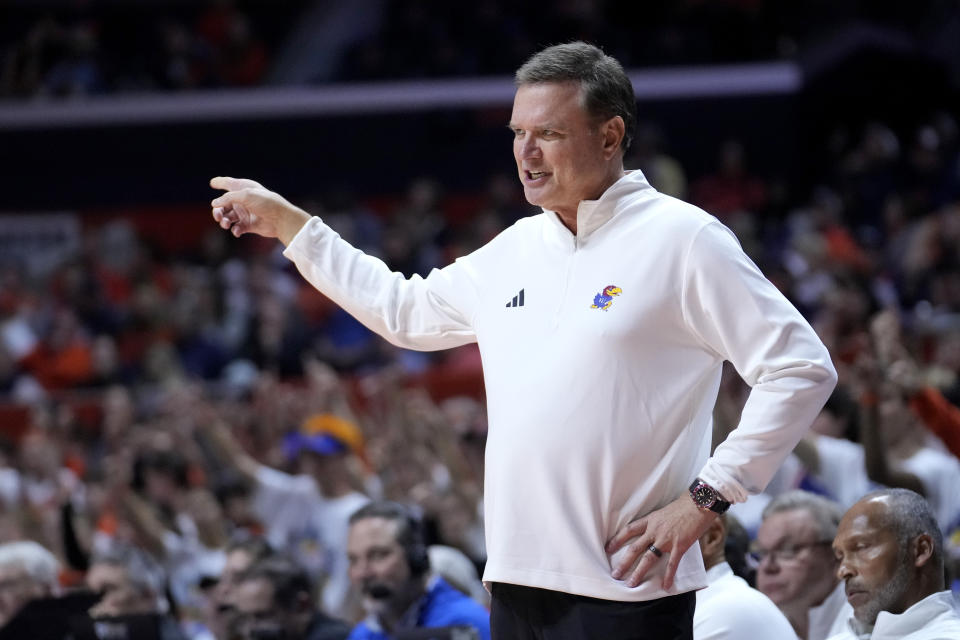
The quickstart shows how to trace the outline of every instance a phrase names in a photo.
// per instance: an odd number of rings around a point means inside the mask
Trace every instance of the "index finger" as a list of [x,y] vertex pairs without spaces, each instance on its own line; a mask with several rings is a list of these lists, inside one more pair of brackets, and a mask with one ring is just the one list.
[[253,180],[241,178],[240,179],[226,176],[218,176],[211,179],[209,184],[212,188],[230,191],[262,187],[259,183]]

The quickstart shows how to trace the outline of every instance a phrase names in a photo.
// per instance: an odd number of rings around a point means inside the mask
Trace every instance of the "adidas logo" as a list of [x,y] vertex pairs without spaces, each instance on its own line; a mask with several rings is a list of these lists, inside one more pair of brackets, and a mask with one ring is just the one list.
[[524,307],[524,289],[521,289],[517,295],[513,297],[512,301],[506,303],[505,307],[509,308],[512,307]]

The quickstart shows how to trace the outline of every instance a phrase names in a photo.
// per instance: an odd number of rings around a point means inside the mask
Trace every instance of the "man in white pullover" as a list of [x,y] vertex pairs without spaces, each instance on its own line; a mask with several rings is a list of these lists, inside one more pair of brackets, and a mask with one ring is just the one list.
[[[825,348],[808,324],[747,257],[730,231],[706,212],[655,191],[639,171],[625,172],[622,162],[637,118],[633,88],[618,62],[585,43],[570,43],[541,50],[519,69],[511,122],[514,156],[527,200],[544,212],[517,222],[481,249],[428,276],[406,279],[345,243],[331,228],[252,180],[218,177],[210,185],[228,191],[212,202],[214,220],[237,236],[249,232],[282,240],[286,255],[315,287],[394,345],[430,351],[477,341],[483,360],[489,415],[484,504],[488,558],[483,580],[492,587],[491,625],[494,638],[606,638],[690,639],[696,590],[707,583],[697,540],[720,511],[762,489],[808,427],[834,387],[836,375]],[[739,425],[710,457],[711,416],[725,359],[753,388]]]

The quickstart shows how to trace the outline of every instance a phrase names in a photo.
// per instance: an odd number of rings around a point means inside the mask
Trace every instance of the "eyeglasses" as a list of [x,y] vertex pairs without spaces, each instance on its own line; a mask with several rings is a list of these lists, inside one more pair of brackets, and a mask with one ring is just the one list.
[[755,544],[750,547],[750,555],[753,561],[758,565],[768,558],[772,560],[789,562],[795,560],[804,549],[813,548],[819,546],[832,544],[832,540],[822,540],[809,543],[799,544],[789,544],[773,549],[766,549]]

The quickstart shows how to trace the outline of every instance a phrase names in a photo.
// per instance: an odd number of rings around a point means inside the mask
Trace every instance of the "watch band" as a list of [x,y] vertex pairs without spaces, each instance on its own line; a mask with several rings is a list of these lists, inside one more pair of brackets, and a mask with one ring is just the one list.
[[703,510],[709,510],[719,514],[725,513],[730,507],[731,503],[723,498],[718,491],[699,478],[695,478],[689,488],[690,496],[697,507]]

